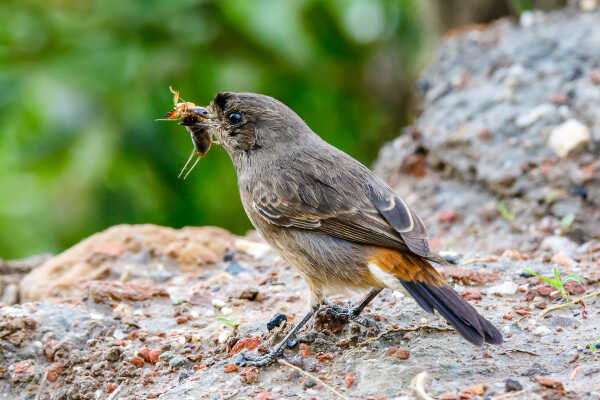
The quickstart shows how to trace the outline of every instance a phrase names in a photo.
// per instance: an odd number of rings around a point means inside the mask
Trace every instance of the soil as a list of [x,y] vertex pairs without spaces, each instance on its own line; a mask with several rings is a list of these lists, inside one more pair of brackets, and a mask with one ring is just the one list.
[[[464,341],[441,317],[424,313],[410,297],[385,289],[366,310],[367,316],[380,322],[381,331],[335,320],[321,313],[301,332],[296,346],[285,353],[287,360],[303,372],[281,363],[262,368],[238,368],[231,360],[242,349],[264,352],[307,312],[306,289],[303,279],[253,232],[242,238],[213,227],[174,229],[150,225],[118,226],[92,236],[56,257],[0,264],[2,299],[0,306],[0,399],[336,399],[334,389],[349,399],[410,399],[419,397],[412,383],[417,375],[427,372],[422,389],[434,399],[599,399],[600,352],[595,351],[600,334],[600,295],[541,316],[550,307],[565,303],[556,290],[525,270],[551,277],[555,266],[561,275],[576,274],[582,281],[564,284],[571,300],[600,290],[600,246],[598,192],[600,184],[597,161],[600,144],[600,79],[593,81],[600,66],[600,13],[569,9],[549,14],[524,14],[519,25],[504,21],[447,39],[420,83],[424,93],[423,114],[400,138],[383,148],[375,169],[420,213],[430,230],[433,246],[453,264],[440,268],[453,286],[505,334],[504,345],[475,347]],[[557,155],[547,140],[553,129],[569,119],[576,119],[589,128],[590,139],[564,156]],[[341,303],[356,302],[363,293],[329,293],[329,299]],[[553,111],[531,111],[548,102]]]

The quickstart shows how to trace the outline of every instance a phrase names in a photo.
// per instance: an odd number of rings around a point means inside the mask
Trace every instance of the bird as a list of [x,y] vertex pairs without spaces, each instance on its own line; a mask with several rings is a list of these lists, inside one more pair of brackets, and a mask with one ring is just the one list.
[[[374,297],[385,288],[406,292],[428,313],[436,311],[467,341],[477,346],[485,343],[500,344],[504,341],[498,329],[450,287],[433,265],[444,263],[444,259],[430,249],[425,226],[412,207],[397,195],[391,187],[364,165],[320,137],[289,107],[272,97],[255,93],[221,92],[207,106],[194,109],[201,117],[182,123],[188,130],[205,132],[229,154],[235,169],[240,197],[246,214],[258,232],[305,280],[310,296],[310,307],[305,316],[293,327],[282,341],[272,347],[266,355],[256,356],[245,351],[238,354],[235,363],[241,366],[265,366],[281,357],[287,345],[295,342],[296,334],[320,308],[335,315],[367,325],[375,323],[359,315]],[[324,298],[324,289],[371,290],[357,306],[342,307]]]

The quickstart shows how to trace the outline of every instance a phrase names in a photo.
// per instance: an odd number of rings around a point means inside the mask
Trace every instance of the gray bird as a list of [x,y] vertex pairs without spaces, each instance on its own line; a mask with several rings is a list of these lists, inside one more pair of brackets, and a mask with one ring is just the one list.
[[[209,135],[227,151],[235,167],[241,199],[246,213],[254,226],[268,243],[303,276],[310,292],[310,310],[284,339],[263,356],[241,353],[236,360],[237,365],[267,365],[282,355],[287,344],[293,342],[298,331],[321,306],[333,314],[365,324],[371,321],[358,315],[383,288],[400,290],[411,295],[425,311],[432,313],[436,310],[467,340],[477,346],[483,343],[500,344],[503,340],[500,332],[449,286],[431,264],[444,261],[430,250],[424,225],[412,209],[384,182],[363,165],[345,153],[327,143],[311,130],[295,112],[274,98],[260,94],[227,92],[217,94],[208,107],[193,109],[200,117],[183,123],[192,134],[192,139]],[[357,306],[345,308],[327,301],[322,295],[325,287],[334,288],[372,289]]]

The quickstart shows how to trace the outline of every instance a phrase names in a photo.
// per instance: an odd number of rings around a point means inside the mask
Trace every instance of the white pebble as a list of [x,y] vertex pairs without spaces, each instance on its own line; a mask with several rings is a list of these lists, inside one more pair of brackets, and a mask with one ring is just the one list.
[[502,296],[509,295],[513,295],[517,292],[518,286],[514,283],[510,281],[508,281],[501,284],[490,287],[487,291],[492,294]]
[[217,299],[213,299],[212,302],[212,304],[215,308],[220,309],[226,305],[226,304],[223,300]]
[[224,315],[228,315],[232,314],[233,311],[232,308],[228,307],[224,307],[221,309],[221,313]]
[[569,153],[577,148],[586,144],[590,141],[590,132],[588,128],[580,122],[574,119],[570,119],[552,130],[549,140],[549,146],[559,157],[566,157]]
[[534,329],[532,333],[537,336],[544,336],[548,335],[552,333],[552,330],[542,324]]
[[230,336],[230,331],[224,331],[220,333],[218,337],[218,342],[221,344],[225,343],[228,339]]
[[263,243],[253,242],[248,240],[242,239],[237,239],[235,242],[235,246],[237,250],[241,251],[251,256],[256,259],[260,259],[261,258],[268,253],[272,249],[269,245]]

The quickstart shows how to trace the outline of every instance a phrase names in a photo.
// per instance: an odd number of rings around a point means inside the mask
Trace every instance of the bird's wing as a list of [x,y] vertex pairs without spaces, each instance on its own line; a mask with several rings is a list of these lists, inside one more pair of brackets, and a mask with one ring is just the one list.
[[316,231],[353,242],[396,249],[411,252],[423,257],[438,261],[429,249],[426,232],[422,221],[392,189],[365,167],[353,161],[351,168],[340,168],[340,165],[322,165],[322,163],[310,163],[300,166],[288,166],[287,170],[281,172],[280,179],[263,179],[251,189],[254,211],[269,223],[283,227],[290,227]]

